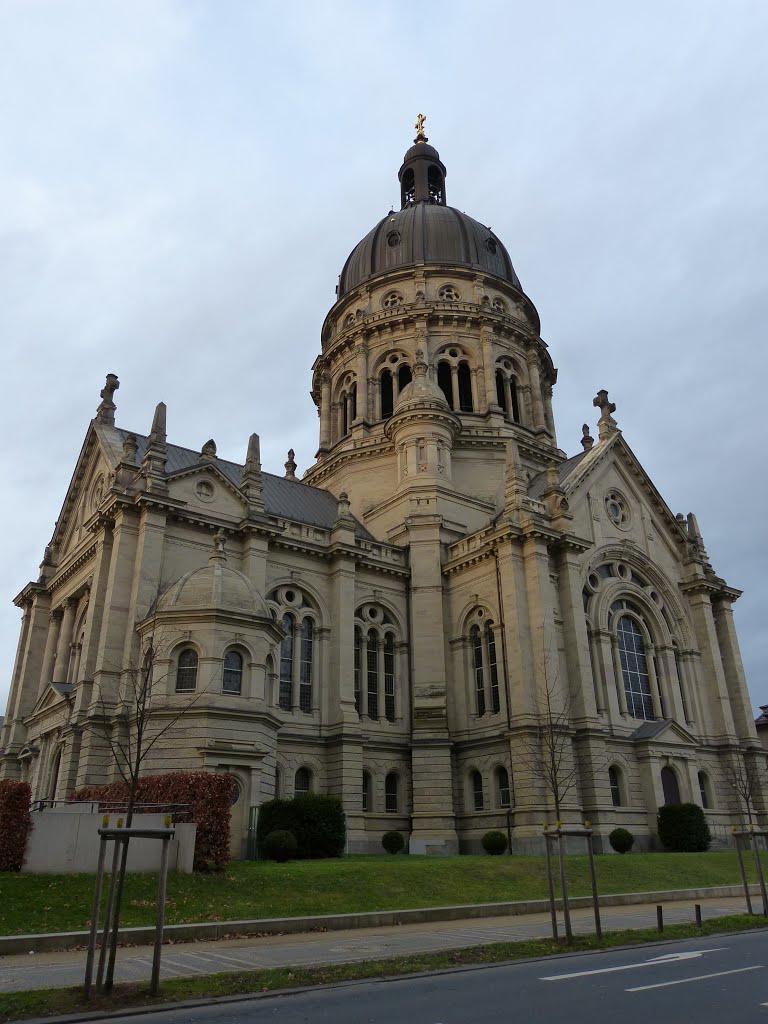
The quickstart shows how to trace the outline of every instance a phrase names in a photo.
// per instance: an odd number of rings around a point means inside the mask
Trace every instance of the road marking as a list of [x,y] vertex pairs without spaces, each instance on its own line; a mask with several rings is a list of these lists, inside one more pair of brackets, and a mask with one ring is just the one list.
[[543,977],[538,980],[547,981],[559,981],[606,973],[610,973],[650,966],[657,966],[701,957],[703,954],[718,951],[724,951],[727,947],[715,948],[697,951],[689,951],[665,954],[642,962],[617,966]]
[[640,986],[626,989],[627,992],[637,992],[693,982],[729,975],[737,974],[764,968],[763,964],[738,969],[728,970],[700,976],[696,976],[673,980],[644,986]]

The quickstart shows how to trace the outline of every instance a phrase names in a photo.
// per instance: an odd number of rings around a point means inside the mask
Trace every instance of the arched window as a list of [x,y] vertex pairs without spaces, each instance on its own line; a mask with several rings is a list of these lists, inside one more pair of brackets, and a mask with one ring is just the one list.
[[496,369],[495,377],[497,398],[497,403],[501,408],[502,410],[506,410],[505,377],[501,370]]
[[393,412],[394,398],[392,372],[388,369],[384,369],[381,374],[380,383],[381,405],[381,414],[383,419],[389,418]]
[[223,692],[231,694],[240,695],[242,691],[243,659],[239,652],[231,650],[226,652],[224,659],[223,681],[222,688]]
[[51,769],[49,787],[49,800],[55,800],[58,787],[62,756],[62,750],[60,746],[55,754]]
[[484,809],[484,805],[483,782],[481,773],[474,769],[471,773],[471,781],[473,801],[474,811],[480,811]]
[[371,791],[372,787],[371,782],[371,774],[367,771],[363,771],[362,776],[362,809],[363,813],[369,813],[372,809]]
[[301,711],[308,713],[312,712],[312,679],[313,657],[313,640],[314,636],[313,623],[310,618],[305,617],[301,625],[300,675],[299,684],[299,706]]
[[383,654],[384,658],[384,709],[385,717],[389,722],[394,722],[396,713],[395,702],[395,642],[393,634],[389,633],[385,637]]
[[511,417],[514,422],[520,422],[519,405],[517,386],[514,378],[509,378],[509,385],[510,407]]
[[406,364],[401,364],[398,369],[398,387],[400,392],[412,381],[412,372],[410,367]]
[[471,379],[471,372],[468,363],[460,361],[457,371],[459,398],[459,407],[461,412],[473,412],[473,403]]
[[479,717],[486,713],[486,706],[482,648],[482,642],[480,630],[477,625],[473,625],[470,630],[470,643],[472,654],[476,702],[476,712]]
[[702,771],[698,771],[698,781],[702,808],[709,809],[712,804],[709,779],[706,773]]
[[680,804],[681,802],[679,786],[677,776],[672,768],[666,766],[661,769],[661,778],[665,805],[672,804]]
[[415,203],[415,176],[413,168],[409,168],[404,172],[401,185],[401,205],[404,207]]
[[399,775],[395,772],[389,772],[385,779],[385,809],[386,813],[398,813],[399,809]]
[[428,191],[430,204],[439,205],[443,205],[443,179],[441,171],[434,165],[430,165],[428,172]]
[[379,716],[378,705],[379,677],[378,666],[378,633],[372,629],[367,634],[367,713],[369,718],[377,720]]
[[496,777],[497,796],[498,806],[501,808],[509,808],[511,805],[511,790],[508,770],[504,767],[498,766],[495,773]]
[[636,718],[651,720],[655,718],[652,701],[650,679],[643,634],[638,624],[631,616],[622,615],[617,625],[618,646],[624,687],[629,714]]
[[289,613],[284,615],[282,621],[283,637],[280,648],[279,700],[279,707],[284,710],[291,710],[292,704],[293,671],[294,651],[294,637],[295,621],[293,616]]
[[485,627],[487,656],[490,682],[491,709],[492,713],[498,713],[500,710],[500,703],[499,682],[495,640],[492,623],[488,620]]
[[453,409],[453,398],[451,372],[451,367],[449,363],[443,360],[438,363],[437,372],[437,383],[443,393],[450,408]]
[[621,778],[619,769],[615,766],[611,766],[608,771],[611,796],[613,806],[618,807],[622,806]]
[[311,792],[312,776],[309,769],[305,767],[301,767],[296,771],[294,781],[294,797],[306,795]]
[[182,651],[179,656],[176,677],[176,692],[190,692],[195,690],[196,686],[198,666],[198,654],[193,650],[188,648]]
[[354,692],[355,708],[358,714],[361,715],[361,688],[362,666],[362,630],[356,626],[354,633]]

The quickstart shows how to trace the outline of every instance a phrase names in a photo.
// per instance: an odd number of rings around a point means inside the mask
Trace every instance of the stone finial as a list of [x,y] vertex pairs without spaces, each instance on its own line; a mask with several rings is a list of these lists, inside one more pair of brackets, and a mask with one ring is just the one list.
[[424,354],[424,349],[420,346],[416,348],[415,355],[415,360],[413,370],[414,377],[425,377],[428,369]]
[[258,434],[252,433],[249,438],[246,459],[242,479],[241,488],[247,499],[250,509],[254,511],[263,511],[264,507],[262,490],[263,484],[260,456],[260,440]]
[[586,452],[591,450],[594,444],[594,439],[590,434],[589,426],[586,423],[582,425],[582,434],[581,443],[584,450]]
[[296,473],[297,465],[295,461],[295,451],[291,448],[288,452],[288,460],[284,463],[285,469],[285,478],[293,480],[296,480]]
[[215,442],[211,437],[202,447],[198,461],[203,462],[211,462],[216,460],[217,454],[217,447]]
[[697,518],[694,513],[687,514],[687,525],[689,537],[693,542],[703,559],[706,560],[708,556],[704,543],[702,535],[699,528]]
[[165,476],[167,456],[166,433],[166,404],[161,402],[157,405],[153,418],[152,425],[142,463],[142,470],[147,482],[147,489],[151,491],[164,491],[168,488],[165,483]]
[[213,533],[213,551],[209,558],[209,563],[222,563],[227,561],[225,550],[226,540],[226,535],[222,530],[218,529]]
[[612,434],[617,432],[618,428],[617,423],[612,414],[616,409],[616,404],[609,400],[607,390],[601,389],[593,400],[593,406],[600,409],[601,413],[598,423],[599,437],[601,441],[607,440]]
[[350,501],[347,492],[343,491],[339,495],[337,501],[337,518],[347,518],[350,514]]
[[123,442],[122,451],[122,461],[133,464],[135,464],[138,448],[138,443],[136,435],[132,432],[127,434]]
[[115,417],[116,405],[113,399],[114,393],[120,386],[117,375],[109,372],[106,377],[106,384],[99,394],[102,400],[97,409],[96,414],[97,421],[114,427],[115,421]]
[[555,462],[549,462],[546,471],[548,489],[553,490],[558,489],[560,485],[558,468]]

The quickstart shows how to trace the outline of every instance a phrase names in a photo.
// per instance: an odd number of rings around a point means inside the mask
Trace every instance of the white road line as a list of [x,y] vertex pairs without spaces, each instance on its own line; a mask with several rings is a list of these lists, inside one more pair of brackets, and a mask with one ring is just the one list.
[[765,969],[764,965],[756,965],[737,969],[723,971],[705,975],[688,977],[644,986],[640,986],[626,989],[625,992],[637,992],[693,982],[729,975],[737,974],[760,969]]
[[538,980],[545,981],[555,981],[566,980],[595,975],[623,971],[637,968],[675,963],[686,960],[698,958],[706,953],[726,950],[727,946],[697,951],[688,951],[666,954],[645,961],[617,966],[543,977]]

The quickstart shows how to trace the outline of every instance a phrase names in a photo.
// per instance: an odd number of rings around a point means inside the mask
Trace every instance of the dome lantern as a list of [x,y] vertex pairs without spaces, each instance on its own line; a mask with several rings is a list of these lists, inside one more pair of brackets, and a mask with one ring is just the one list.
[[419,114],[415,125],[417,133],[413,146],[406,152],[403,163],[398,173],[398,177],[401,185],[401,210],[419,203],[446,206],[445,184],[446,168],[440,160],[439,153],[430,145],[424,131],[425,115]]

